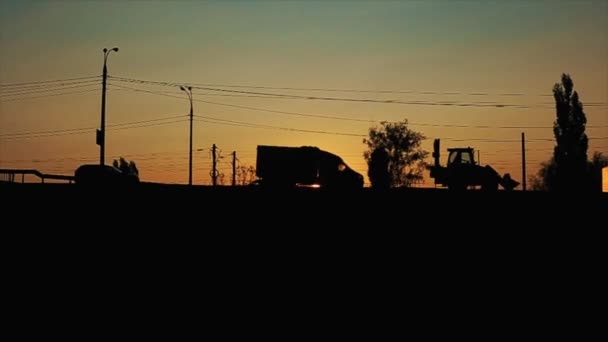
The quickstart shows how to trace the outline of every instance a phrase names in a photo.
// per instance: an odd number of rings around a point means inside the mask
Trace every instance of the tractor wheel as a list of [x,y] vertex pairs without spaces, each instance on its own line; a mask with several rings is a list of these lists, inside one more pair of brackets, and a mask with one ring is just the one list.
[[463,192],[467,190],[467,185],[461,182],[453,182],[448,184],[448,190],[450,191],[459,192]]
[[482,191],[493,192],[497,191],[498,189],[498,181],[494,180],[488,180],[481,186]]

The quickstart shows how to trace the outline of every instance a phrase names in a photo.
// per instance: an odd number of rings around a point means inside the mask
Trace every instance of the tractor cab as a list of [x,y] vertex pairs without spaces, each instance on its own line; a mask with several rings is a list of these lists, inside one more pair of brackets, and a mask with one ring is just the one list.
[[474,152],[473,148],[467,147],[469,148],[452,148],[448,149],[448,167],[458,165],[476,165],[474,157]]

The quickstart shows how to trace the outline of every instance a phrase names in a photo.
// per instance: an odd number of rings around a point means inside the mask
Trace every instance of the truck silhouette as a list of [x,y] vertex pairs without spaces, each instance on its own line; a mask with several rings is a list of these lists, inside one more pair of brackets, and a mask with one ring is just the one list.
[[294,147],[257,145],[256,175],[259,179],[258,184],[264,187],[277,188],[310,187],[319,187],[323,189],[359,189],[363,187],[363,176],[350,168],[339,156],[312,146]]
[[434,165],[430,166],[430,177],[435,179],[435,184],[446,186],[451,190],[465,190],[470,186],[481,186],[482,190],[491,191],[497,191],[499,184],[506,190],[511,190],[520,184],[512,179],[508,173],[503,177],[489,165],[482,166],[477,163],[474,158],[474,151],[472,147],[460,148],[449,148],[447,166],[440,165],[440,140],[435,138],[433,155],[434,159]]

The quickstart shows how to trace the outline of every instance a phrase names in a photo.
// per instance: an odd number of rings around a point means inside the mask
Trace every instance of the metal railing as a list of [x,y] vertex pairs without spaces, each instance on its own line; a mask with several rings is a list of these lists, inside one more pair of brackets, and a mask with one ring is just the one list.
[[16,183],[16,176],[21,174],[21,183],[25,183],[25,175],[34,175],[41,179],[41,183],[45,183],[45,180],[51,179],[54,180],[64,180],[70,183],[74,183],[74,176],[61,175],[49,174],[41,173],[40,171],[31,169],[0,169],[0,181],[5,182],[12,183]]

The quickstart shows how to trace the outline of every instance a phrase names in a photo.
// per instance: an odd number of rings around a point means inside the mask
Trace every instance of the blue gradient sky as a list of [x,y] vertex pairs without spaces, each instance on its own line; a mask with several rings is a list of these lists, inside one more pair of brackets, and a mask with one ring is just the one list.
[[[194,94],[200,100],[275,110],[376,120],[402,120],[427,124],[551,126],[555,116],[550,89],[564,71],[571,74],[583,103],[600,103],[586,108],[589,125],[608,126],[608,1],[336,1],[5,1],[0,2],[0,84],[7,84],[102,74],[102,47],[120,46],[120,51],[109,56],[109,75],[156,81],[283,87],[452,92],[484,92],[488,96],[311,92],[296,92],[305,95],[421,101],[488,101],[532,105],[529,109],[407,105],[227,97]],[[187,183],[188,123],[172,124],[107,132],[107,157],[121,155],[138,162],[144,180]],[[340,155],[354,168],[366,175],[361,138],[230,126],[199,122],[195,124],[195,148],[207,149],[215,142],[226,155],[236,149],[242,163],[254,165],[257,144],[314,145]],[[0,96],[0,134],[99,126],[100,91],[39,98]],[[0,139],[0,167],[25,167],[71,174],[78,164],[97,161],[99,152],[93,130],[88,134],[18,139]],[[122,90],[109,86],[107,124],[148,120],[188,113],[188,100]],[[302,129],[366,134],[369,123],[287,116],[197,102],[194,113],[230,120]],[[432,138],[518,140],[523,130],[530,139],[552,138],[552,129],[487,129],[411,126],[430,137],[424,146],[430,151]],[[519,145],[511,142],[457,141],[442,140],[442,148],[465,145],[481,149],[482,161],[521,180]],[[528,174],[535,172],[539,162],[550,158],[552,141],[538,141],[528,144]],[[195,158],[195,183],[209,183],[209,152],[201,151]],[[115,83],[182,97],[177,88]],[[608,153],[608,140],[591,140],[590,149]],[[608,137],[608,128],[600,127],[586,130],[590,137]],[[496,93],[521,93],[525,96],[500,96]],[[228,177],[230,164],[223,161],[222,167]]]

